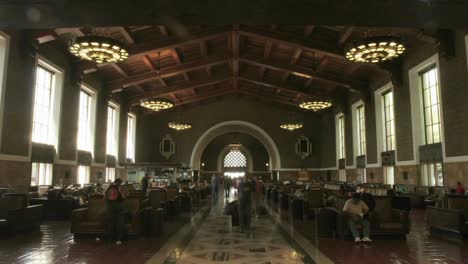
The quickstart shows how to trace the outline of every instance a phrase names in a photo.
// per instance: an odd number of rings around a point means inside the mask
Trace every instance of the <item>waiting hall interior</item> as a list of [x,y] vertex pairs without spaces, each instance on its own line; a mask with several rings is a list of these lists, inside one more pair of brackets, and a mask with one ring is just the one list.
[[468,2],[439,0],[323,0],[229,0],[207,1],[181,0],[79,0],[0,1],[0,263],[41,263],[257,264],[308,263],[455,264],[468,263],[468,21]]

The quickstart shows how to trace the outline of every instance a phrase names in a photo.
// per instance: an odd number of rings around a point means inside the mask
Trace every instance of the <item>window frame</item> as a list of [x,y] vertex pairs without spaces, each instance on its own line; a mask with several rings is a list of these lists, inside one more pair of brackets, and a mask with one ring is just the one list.
[[[10,45],[10,36],[0,30],[0,140],[2,137],[3,125],[4,103],[4,98],[6,90],[6,86],[8,73],[9,51]],[[1,146],[1,139],[0,141],[0,148]]]
[[[105,177],[105,181],[108,182],[113,182],[116,178],[116,168],[114,167],[106,167],[106,169],[105,173],[106,173]],[[111,179],[110,174],[113,174]],[[111,172],[113,173],[110,173]]]
[[[136,144],[136,121],[137,123],[136,117],[137,116],[132,113],[128,113],[127,116],[127,130],[126,151],[126,158],[130,159],[134,162],[135,162]],[[130,120],[133,120],[133,125],[130,129]]]
[[335,128],[336,134],[336,149],[337,153],[336,154],[337,158],[337,162],[341,159],[345,159],[346,157],[346,148],[345,143],[346,145],[345,132],[345,117],[343,113],[339,113],[341,114],[336,115],[336,130]]
[[[31,177],[30,186],[48,185],[52,185],[53,179],[53,164],[49,163],[32,162],[31,165]],[[33,175],[36,170],[37,176],[34,183],[33,185]]]
[[[422,106],[424,139],[425,144],[430,144],[439,143],[442,141],[441,134],[442,127],[441,115],[440,90],[439,92],[440,82],[437,65],[433,64],[419,72],[420,83],[422,103],[421,107]],[[425,87],[424,77],[422,77],[432,71],[435,71],[435,86]],[[434,106],[436,106],[437,110],[438,117],[438,122],[436,123],[433,122],[434,118],[433,114]],[[431,101],[429,106],[427,105],[426,98],[425,94],[426,90],[429,90],[430,101]],[[437,126],[438,129],[439,139],[437,142],[435,139],[434,126]],[[430,89],[435,89],[436,104],[433,104],[432,99],[432,92]],[[430,107],[430,117],[431,121],[428,126],[428,116],[426,111]],[[429,140],[428,136],[428,127],[431,127],[431,140]]]
[[[90,174],[91,174],[90,170],[90,166],[78,165],[77,168],[77,183],[81,185],[82,187],[85,184],[89,184],[90,182]],[[84,182],[81,182],[81,174],[80,169],[83,169],[85,174],[84,177]]]
[[438,87],[437,91],[439,100],[440,130],[440,143],[442,146],[442,155],[444,161],[452,160],[454,161],[458,160],[457,158],[447,157],[445,152],[444,109],[442,92],[443,86],[443,80],[441,79],[439,58],[439,54],[435,53],[411,68],[408,72],[409,87],[410,97],[413,144],[413,154],[414,160],[411,160],[412,164],[420,164],[420,152],[419,150],[420,146],[426,145],[425,126],[423,107],[423,97],[420,77],[420,73],[434,65],[437,69],[438,83]]
[[[119,146],[118,138],[119,136],[119,131],[120,109],[119,105],[113,102],[109,101],[107,107],[107,115],[106,144],[106,154],[111,156],[115,156],[115,158],[118,158]],[[113,109],[114,110],[113,123],[113,135],[109,135],[109,108]],[[111,147],[112,145],[112,149],[108,149]],[[109,143],[113,143],[114,144],[109,144]]]
[[[394,95],[393,90],[386,90],[381,95],[382,103],[383,125],[383,139],[384,144],[383,147],[384,151],[391,151],[396,149],[396,127],[395,123],[394,100]],[[391,94],[391,104],[387,105],[387,96]],[[387,114],[391,115],[392,119],[387,119]],[[390,129],[391,135],[387,134]],[[391,146],[389,148],[389,138]],[[386,113],[388,109],[390,112]]]
[[[383,166],[382,169],[383,183],[385,184],[394,185],[395,183],[395,166]],[[388,174],[391,170],[391,181],[389,181],[389,176]]]
[[52,90],[53,88],[53,100],[51,104],[52,109],[49,109],[50,113],[49,112],[50,123],[47,131],[48,135],[46,142],[38,142],[48,144],[54,146],[57,152],[59,148],[60,128],[60,122],[62,110],[62,99],[64,83],[64,70],[45,58],[39,54],[37,54],[35,68],[36,72],[34,81],[33,96],[32,118],[31,125],[31,142],[37,142],[33,140],[35,108],[36,96],[37,71],[38,67],[44,68],[46,70],[54,73],[54,80]]
[[[77,150],[89,151],[94,156],[95,137],[96,121],[97,96],[97,92],[88,85],[82,83],[80,90],[79,106],[78,117],[78,123],[77,146]],[[88,148],[81,148],[79,142],[80,144],[80,128],[81,106],[81,92],[88,94],[90,100],[89,105],[89,109],[88,118],[89,116],[88,125],[89,140],[88,144],[89,144]]]
[[366,149],[367,145],[366,137],[366,133],[365,120],[366,122],[365,113],[365,107],[363,103],[356,108],[357,124],[357,130],[358,138],[357,136],[358,142],[358,155],[361,156],[366,155],[367,153]]
[[[227,152],[223,159],[223,168],[247,168],[247,156],[240,150],[236,149],[232,149]],[[226,164],[226,159],[230,156],[234,155],[234,153],[239,153],[239,155],[235,154],[238,156],[241,155],[240,158],[242,159],[241,162],[240,166],[235,166],[230,164],[230,163],[237,162],[239,160],[231,162],[229,160],[229,164]],[[237,158],[239,157],[234,157]]]

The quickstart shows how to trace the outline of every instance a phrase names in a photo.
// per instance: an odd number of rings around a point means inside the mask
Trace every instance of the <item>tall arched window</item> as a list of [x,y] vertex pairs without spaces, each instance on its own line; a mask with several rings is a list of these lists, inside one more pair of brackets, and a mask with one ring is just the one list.
[[233,149],[225,156],[224,161],[224,167],[233,168],[247,167],[247,161],[245,156],[240,150],[234,149]]

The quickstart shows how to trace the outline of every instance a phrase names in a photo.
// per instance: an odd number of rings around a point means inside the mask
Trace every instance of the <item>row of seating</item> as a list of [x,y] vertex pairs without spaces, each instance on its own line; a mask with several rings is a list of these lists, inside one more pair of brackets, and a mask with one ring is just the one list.
[[468,238],[468,197],[459,195],[447,195],[444,199],[444,206],[431,206],[427,207],[426,212],[427,226],[428,224],[431,234],[433,235],[447,238],[464,239]]
[[[182,210],[190,211],[193,204],[201,203],[202,197],[206,197],[206,190],[200,188],[189,191],[179,192],[179,189],[155,189],[149,190],[147,196],[140,190],[127,190],[128,197],[122,202],[128,213],[128,218],[126,224],[127,230],[129,235],[139,235],[152,236],[160,234],[163,229],[164,221],[174,219]],[[94,235],[105,235],[108,219],[106,213],[106,202],[101,194],[90,197],[87,207],[72,211],[72,218],[71,232],[76,236],[93,234]]]
[[[294,198],[294,192],[296,188],[302,188],[302,186],[271,186],[266,189],[266,201],[274,207],[283,212],[287,212],[293,215],[293,217],[304,219],[312,224],[316,224],[318,228],[317,232],[324,235],[335,235],[343,238],[351,236],[348,226],[348,217],[342,212],[345,202],[351,197],[343,195],[343,189],[338,186],[340,184],[328,184],[316,189],[310,189],[304,192],[303,200]],[[404,238],[409,231],[409,198],[402,199],[402,197],[391,197],[386,195],[374,196],[375,205],[369,214],[369,219],[371,223],[372,235]],[[379,185],[376,189],[383,189]],[[367,185],[368,190],[372,189]],[[400,205],[405,202],[407,205]]]
[[0,197],[0,234],[8,233],[11,234],[18,232],[29,230],[36,230],[38,229],[42,219],[42,214],[43,212],[42,205],[30,205],[28,199],[27,195],[14,193],[3,193]]

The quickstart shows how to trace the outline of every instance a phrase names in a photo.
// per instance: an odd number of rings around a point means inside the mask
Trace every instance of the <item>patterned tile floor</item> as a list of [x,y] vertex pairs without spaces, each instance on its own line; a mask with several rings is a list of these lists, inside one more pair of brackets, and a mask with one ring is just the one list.
[[304,261],[306,257],[286,240],[276,226],[268,216],[256,216],[253,222],[253,233],[249,234],[241,233],[239,226],[231,227],[231,216],[223,215],[223,208],[226,201],[220,198],[193,238],[187,246],[176,263],[178,264],[219,263],[221,262],[237,264],[258,263],[272,264],[279,263],[311,263],[311,261]]

